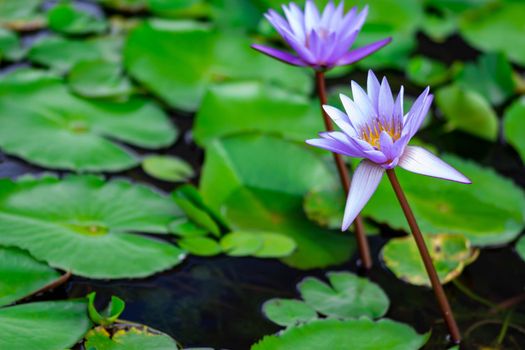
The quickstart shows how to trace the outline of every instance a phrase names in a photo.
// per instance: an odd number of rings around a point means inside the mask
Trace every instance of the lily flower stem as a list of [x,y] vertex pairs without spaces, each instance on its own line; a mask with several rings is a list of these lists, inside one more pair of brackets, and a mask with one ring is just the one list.
[[[362,265],[365,270],[370,270],[372,267],[372,261],[369,247],[365,232],[364,225],[361,217],[359,214],[354,221],[354,230]],[[315,75],[316,79],[316,84],[318,96],[320,101],[321,109],[326,131],[333,131],[333,124],[331,120],[324,110],[323,105],[327,104],[327,101],[324,72],[320,71],[316,71]],[[341,155],[333,152],[333,155],[345,195],[348,195],[350,187],[350,177],[345,163]]]
[[450,305],[433,264],[425,242],[410,206],[396,176],[394,169],[387,169],[386,172],[409,225],[419,251],[432,286],[443,316],[443,318],[447,326],[453,343],[458,344],[461,340],[460,332],[452,312]]

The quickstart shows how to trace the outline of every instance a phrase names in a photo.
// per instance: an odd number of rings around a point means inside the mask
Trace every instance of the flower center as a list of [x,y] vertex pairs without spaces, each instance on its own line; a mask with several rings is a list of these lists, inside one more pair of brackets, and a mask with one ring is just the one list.
[[371,123],[364,125],[361,129],[360,135],[361,139],[367,142],[372,146],[379,150],[380,148],[380,134],[384,131],[391,137],[394,142],[401,137],[401,127],[394,122],[393,121],[389,123],[383,122],[377,119]]

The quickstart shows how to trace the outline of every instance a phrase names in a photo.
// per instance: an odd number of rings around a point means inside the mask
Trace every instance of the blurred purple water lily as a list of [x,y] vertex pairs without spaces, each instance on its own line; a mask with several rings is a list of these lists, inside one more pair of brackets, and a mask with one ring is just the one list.
[[269,10],[265,15],[268,20],[295,52],[297,56],[274,48],[260,45],[251,45],[254,49],[289,64],[299,66],[310,66],[318,70],[326,70],[336,66],[351,64],[373,53],[390,42],[391,38],[386,39],[349,51],[362,27],[366,18],[369,9],[365,7],[360,13],[355,6],[348,13],[344,14],[344,2],[339,3],[337,8],[331,0],[320,14],[312,0],[307,0],[304,12],[294,2],[283,6],[286,19],[273,10]]
[[403,111],[403,88],[402,86],[395,101],[386,77],[380,84],[373,72],[369,70],[367,85],[367,93],[353,80],[351,84],[353,100],[341,93],[340,97],[346,113],[327,105],[323,106],[328,115],[339,127],[342,131],[323,132],[320,139],[306,140],[308,144],[351,157],[365,158],[355,170],[347,200],[342,227],[344,232],[360,212],[377,188],[385,170],[398,166],[415,173],[463,183],[471,183],[469,179],[428,151],[420,147],[406,145],[418,130],[428,111],[433,99],[428,87],[424,91],[416,100],[406,115]]

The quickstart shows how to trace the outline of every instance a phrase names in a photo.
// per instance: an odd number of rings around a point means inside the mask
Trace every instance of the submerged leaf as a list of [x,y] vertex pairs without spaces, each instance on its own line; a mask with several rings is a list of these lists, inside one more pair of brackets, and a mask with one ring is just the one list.
[[4,247],[0,246],[0,306],[6,305],[16,301],[37,291],[58,279],[61,275],[46,264],[38,261],[26,252],[14,247]]
[[366,319],[340,321],[332,319],[312,321],[306,324],[290,328],[276,335],[267,336],[251,347],[251,350],[318,350],[322,349],[339,350],[362,350],[377,349],[400,350],[418,350],[427,342],[429,334],[420,335],[409,326],[387,319],[383,319],[376,322]]
[[[442,284],[449,282],[461,274],[465,266],[473,262],[479,254],[479,250],[471,248],[470,243],[464,236],[456,234],[439,234],[435,235],[426,235],[425,240],[435,268],[440,280]],[[420,253],[412,236],[396,238],[391,239],[383,248],[381,255],[382,259],[387,267],[400,279],[411,284],[427,286],[431,286],[428,276],[420,256]]]
[[70,271],[78,275],[94,278],[110,278],[143,277],[172,267],[180,262],[184,257],[184,252],[173,245],[154,238],[144,236],[130,232],[167,233],[167,225],[181,213],[170,199],[163,196],[144,186],[132,184],[122,180],[104,182],[101,178],[93,176],[69,176],[62,180],[49,177],[40,179],[26,178],[14,182],[7,179],[0,180],[0,244],[16,246],[28,250],[34,257],[48,262],[51,266]]
[[53,350],[70,348],[76,344],[92,326],[87,314],[86,302],[82,301],[54,301],[52,302],[38,302],[13,306],[0,309],[0,349],[41,350]]

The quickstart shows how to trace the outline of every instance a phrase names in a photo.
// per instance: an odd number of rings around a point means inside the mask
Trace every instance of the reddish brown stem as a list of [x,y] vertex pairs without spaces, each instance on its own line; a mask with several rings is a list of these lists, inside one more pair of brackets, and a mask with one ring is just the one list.
[[[372,261],[369,247],[365,233],[363,222],[361,217],[359,214],[354,221],[354,230],[363,269],[370,270],[372,266]],[[334,128],[331,120],[324,110],[323,105],[327,103],[327,99],[326,92],[324,72],[320,71],[316,71],[316,84],[318,95],[320,101],[321,109],[326,131],[333,131]],[[336,153],[333,153],[334,160],[338,171],[340,180],[345,193],[348,194],[350,187],[350,177],[345,163],[341,155]]]
[[448,328],[452,341],[457,344],[461,342],[461,337],[460,332],[452,312],[450,305],[435,269],[423,237],[417,223],[413,213],[403,192],[396,175],[394,169],[388,169],[386,172],[397,198],[399,201],[411,230],[425,267],[443,316],[445,322]]

